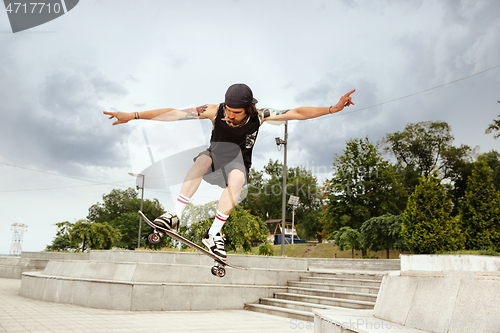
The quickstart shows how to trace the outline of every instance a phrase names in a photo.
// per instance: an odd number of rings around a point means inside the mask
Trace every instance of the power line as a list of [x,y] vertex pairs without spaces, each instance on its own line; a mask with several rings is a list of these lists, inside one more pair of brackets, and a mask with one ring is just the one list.
[[110,185],[122,187],[128,187],[130,186],[117,185],[118,183],[131,182],[131,180],[126,180],[128,181],[122,181],[107,183],[100,183],[81,185],[67,186],[48,188],[29,189],[9,190],[0,190],[0,193],[17,192],[25,192],[38,191],[55,190],[62,189],[77,188],[93,186],[106,185]]
[[384,102],[376,104],[371,106],[340,113],[339,115],[343,115],[345,114],[352,113],[368,109],[383,105],[411,97],[421,94],[449,85],[468,79],[495,69],[500,68],[500,65],[499,65],[474,74],[455,80],[439,85],[414,93],[397,98]]
[[[431,91],[449,85],[465,80],[472,78],[472,77],[480,75],[492,70],[500,68],[500,65],[498,65],[487,69],[470,75],[462,78],[458,79],[442,84],[417,92],[407,95],[376,104],[370,106],[352,110],[348,111],[341,111],[343,112],[333,114],[333,116],[341,116],[352,113],[377,107],[383,105],[411,97]],[[320,120],[321,116],[316,118],[296,122],[293,124],[299,124],[311,122],[315,121]],[[264,136],[270,135],[269,133]]]
[[11,164],[0,162],[0,165],[3,165],[17,168],[31,171],[57,176],[67,178],[80,180],[84,181],[91,182],[99,184],[107,184],[101,182],[72,176],[63,175],[55,173],[45,171],[29,168]]

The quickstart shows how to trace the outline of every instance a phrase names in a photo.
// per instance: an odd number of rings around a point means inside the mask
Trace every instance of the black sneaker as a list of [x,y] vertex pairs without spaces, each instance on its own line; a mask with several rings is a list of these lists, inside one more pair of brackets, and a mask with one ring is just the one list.
[[216,236],[210,235],[209,235],[207,230],[202,240],[203,244],[208,248],[208,251],[221,258],[225,260],[227,257],[227,255],[225,250],[225,246],[224,239],[219,232]]
[[175,232],[177,233],[179,226],[179,219],[176,213],[172,211],[168,211],[168,212],[156,218],[153,222],[156,225],[161,228],[171,230],[169,231]]

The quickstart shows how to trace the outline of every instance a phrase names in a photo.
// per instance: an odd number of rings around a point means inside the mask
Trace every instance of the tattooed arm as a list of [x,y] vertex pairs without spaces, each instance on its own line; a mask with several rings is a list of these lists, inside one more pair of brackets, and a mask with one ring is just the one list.
[[292,109],[284,110],[280,110],[268,108],[259,109],[259,115],[263,121],[274,121],[297,120],[305,120],[314,118],[332,113],[340,112],[343,108],[354,104],[352,101],[350,95],[356,90],[352,90],[352,91],[342,96],[337,104],[329,107],[299,107]]
[[215,116],[217,111],[217,105],[203,105],[203,106],[181,110],[170,108],[158,109],[146,111],[125,113],[126,112],[112,112],[104,111],[103,113],[110,116],[109,120],[114,117],[118,120],[113,123],[113,125],[126,123],[131,120],[137,119],[141,119],[163,121],[172,121],[194,119],[209,119],[213,122]]

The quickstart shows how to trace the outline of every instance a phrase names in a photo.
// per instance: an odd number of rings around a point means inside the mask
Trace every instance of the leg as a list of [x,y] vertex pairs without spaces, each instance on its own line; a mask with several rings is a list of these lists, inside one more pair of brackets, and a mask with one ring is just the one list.
[[245,174],[240,170],[234,169],[228,174],[227,187],[223,192],[220,199],[217,214],[211,227],[205,234],[202,241],[207,248],[213,253],[223,259],[226,259],[226,254],[224,241],[220,234],[220,231],[239,197],[242,188],[245,183]]
[[222,194],[219,203],[218,207],[218,211],[228,216],[232,210],[235,206],[236,202],[241,194],[241,190],[245,182],[245,175],[242,171],[237,169],[233,169],[228,176],[228,185]]
[[175,232],[178,230],[183,211],[190,199],[198,189],[204,175],[209,169],[211,167],[212,161],[211,157],[204,155],[200,155],[196,160],[194,164],[188,172],[185,178],[179,195],[176,202],[174,212],[169,211],[156,218],[153,223],[159,226]]
[[209,156],[205,155],[200,155],[196,160],[194,164],[188,172],[184,180],[184,182],[181,188],[180,194],[190,198],[192,197],[199,187],[203,178],[203,175],[208,171],[212,164],[212,160]]
[[220,198],[216,216],[208,234],[216,236],[221,230],[230,213],[234,207],[240,195],[242,187],[245,183],[245,176],[242,171],[237,169],[233,169],[228,176],[228,184],[226,188],[223,192]]

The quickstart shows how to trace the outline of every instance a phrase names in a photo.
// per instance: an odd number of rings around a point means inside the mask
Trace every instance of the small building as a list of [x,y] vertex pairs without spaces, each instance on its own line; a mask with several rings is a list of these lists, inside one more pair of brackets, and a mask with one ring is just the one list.
[[[282,232],[282,219],[274,219],[265,221],[267,227],[269,231],[268,240],[269,244],[281,244]],[[292,220],[286,218],[285,223],[285,244],[292,244],[292,235],[294,244],[299,243],[305,243],[305,240],[300,239],[297,234],[295,227],[292,228]]]

